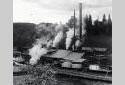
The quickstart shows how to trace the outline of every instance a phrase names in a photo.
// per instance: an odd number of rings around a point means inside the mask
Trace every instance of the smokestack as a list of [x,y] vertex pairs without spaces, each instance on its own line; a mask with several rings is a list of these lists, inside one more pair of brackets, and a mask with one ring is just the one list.
[[80,32],[79,38],[80,36],[80,42],[82,38],[82,3],[79,3],[79,25],[80,29],[79,32],[80,30],[79,34]]
[[[76,38],[75,35],[75,31],[76,25],[76,21],[75,18],[76,20],[75,13],[75,8],[74,11],[74,39]],[[75,46],[75,42],[74,45],[74,49],[73,47],[74,51],[76,47]]]
[[75,14],[75,8],[74,11],[74,38],[75,36],[75,29],[76,25]]
[[[79,31],[80,35],[79,34],[80,40],[81,43],[82,39],[82,3],[79,3],[79,29],[80,27]],[[80,45],[80,52],[82,48],[81,47]]]

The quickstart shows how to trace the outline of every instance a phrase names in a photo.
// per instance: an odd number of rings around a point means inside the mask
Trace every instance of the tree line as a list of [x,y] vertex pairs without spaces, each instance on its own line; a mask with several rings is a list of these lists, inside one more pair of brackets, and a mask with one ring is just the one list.
[[[85,23],[84,29],[86,30],[86,34],[89,35],[105,35],[112,36],[112,22],[111,17],[109,14],[108,19],[106,19],[106,15],[104,13],[102,20],[103,21],[99,21],[99,19],[97,19],[94,21],[92,21],[92,16],[90,15],[85,15],[87,16],[83,19],[84,21],[84,25]],[[75,27],[74,26],[74,22],[75,20],[76,28],[79,28],[78,21],[78,19],[73,17],[72,15],[70,20],[69,18],[69,22],[68,20],[67,25],[71,28]]]

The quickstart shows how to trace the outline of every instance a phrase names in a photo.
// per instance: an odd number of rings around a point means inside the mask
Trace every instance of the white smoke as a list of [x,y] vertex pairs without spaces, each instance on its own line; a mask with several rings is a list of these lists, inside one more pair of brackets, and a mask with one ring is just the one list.
[[[67,34],[66,43],[66,49],[68,50],[72,42],[74,35],[74,29],[72,28],[73,29],[69,29],[69,31],[65,34]],[[75,42],[76,49],[81,46],[85,39],[85,36],[84,36],[86,33],[85,26],[85,22],[83,20],[82,27],[82,41],[79,40],[81,39],[77,39]],[[77,26],[75,30],[75,36],[78,37],[79,37],[80,31],[79,32],[80,27],[79,29],[79,23],[77,23]]]
[[63,38],[63,33],[64,32],[60,31],[55,38],[53,42],[53,47],[58,47],[59,43]]
[[46,48],[49,49],[52,47],[53,43],[53,42],[54,41],[51,40],[47,41]]
[[33,65],[37,64],[38,60],[40,60],[41,56],[42,56],[48,52],[49,51],[45,48],[42,48],[42,45],[41,44],[37,44],[33,46],[34,47],[29,50],[29,55],[31,55],[30,64]]
[[81,44],[80,40],[77,39],[75,43],[75,45],[76,49],[81,46]]
[[74,30],[73,29],[69,29],[69,31],[65,33],[67,34],[66,41],[66,49],[68,50],[71,44],[72,40],[74,36]]
[[55,38],[53,41],[53,46],[51,47],[58,47],[59,44],[64,37],[65,32],[66,34],[67,29],[62,25],[57,25],[57,27],[55,29],[57,33],[56,37]]
[[[53,42],[51,38],[50,40],[50,36],[47,36],[50,34],[51,33],[45,30],[43,30],[44,29],[45,29],[43,26],[41,33],[47,34],[46,35],[46,36],[42,36],[38,39],[36,41],[31,49],[29,49],[29,55],[31,55],[30,64],[33,65],[37,64],[38,60],[40,60],[41,56],[43,56],[45,53],[46,55],[50,48],[51,50],[51,47],[57,47],[63,38],[64,35],[63,35],[65,31],[64,29],[63,31],[63,26],[62,25],[58,25],[54,28],[57,34]],[[49,30],[48,28],[47,30]]]
[[[51,40],[47,40],[50,39],[47,35],[50,33],[49,31],[45,38],[43,37],[37,40],[37,41],[33,46],[30,50],[29,48],[29,55],[31,55],[30,64],[33,65],[37,64],[38,60],[40,60],[41,56],[45,55],[43,54],[47,54],[47,53],[51,47],[58,47],[63,38],[64,38],[64,37],[66,33],[66,40],[65,45],[66,43],[66,49],[68,50],[71,44],[72,40],[74,36],[74,29],[69,29],[69,31],[67,31],[67,27],[66,27],[62,25],[57,25],[56,28],[54,28],[57,35],[55,37],[53,41]],[[78,48],[81,44],[81,43],[78,39],[75,44]],[[76,29],[76,33],[75,33],[77,37],[79,34],[79,29]],[[84,35],[86,33],[84,29],[82,31],[82,35]],[[41,32],[46,33],[44,31]]]

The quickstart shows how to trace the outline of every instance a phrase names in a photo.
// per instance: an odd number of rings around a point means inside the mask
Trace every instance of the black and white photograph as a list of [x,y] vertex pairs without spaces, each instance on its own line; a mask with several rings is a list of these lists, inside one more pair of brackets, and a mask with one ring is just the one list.
[[13,85],[112,85],[112,0],[13,0],[13,59]]

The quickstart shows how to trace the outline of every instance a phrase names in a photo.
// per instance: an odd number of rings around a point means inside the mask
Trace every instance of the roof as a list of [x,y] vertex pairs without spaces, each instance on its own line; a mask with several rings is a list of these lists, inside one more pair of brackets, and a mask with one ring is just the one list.
[[82,50],[94,51],[93,50],[91,47],[82,47]]
[[79,53],[71,52],[71,53],[67,55],[64,59],[71,60],[75,61],[74,60],[77,61],[75,60],[81,59],[81,57],[85,54],[83,53]]
[[81,62],[82,62],[86,60],[87,59],[77,59],[72,61],[73,62],[78,62],[76,63]]
[[13,58],[13,61],[20,62],[24,62],[25,61],[24,58],[20,57],[16,57],[18,58]]
[[106,51],[108,49],[106,48],[94,48],[94,50],[99,51]]
[[108,49],[106,48],[102,48],[90,47],[82,47],[82,50],[86,50],[91,51],[95,50],[96,51],[106,51]]
[[[81,57],[85,54],[83,53],[78,53],[67,50],[59,50],[53,53],[48,54],[44,55],[47,57],[56,58],[68,59],[66,60],[77,61],[75,60],[81,59]],[[81,60],[79,60],[79,61],[80,61]]]
[[20,55],[22,53],[19,51],[13,51],[13,54],[16,55]]
[[47,54],[46,56],[48,57],[57,58],[63,58],[67,56],[71,51],[63,50],[59,50],[51,54]]

